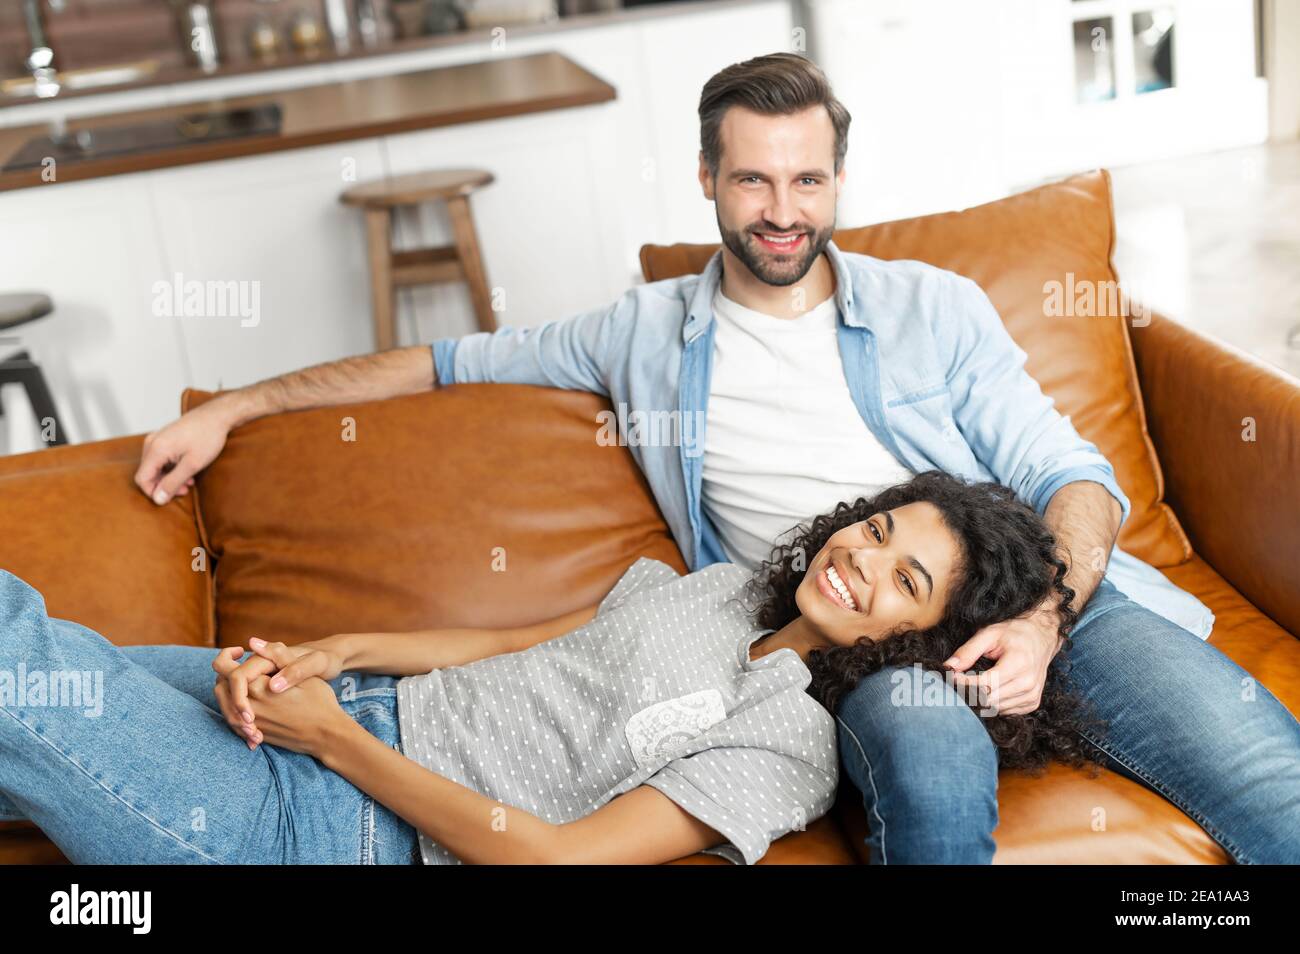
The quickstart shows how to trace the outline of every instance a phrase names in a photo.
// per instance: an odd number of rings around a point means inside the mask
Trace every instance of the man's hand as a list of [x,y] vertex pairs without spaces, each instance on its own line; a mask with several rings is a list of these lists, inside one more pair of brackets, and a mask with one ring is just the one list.
[[[964,688],[976,687],[986,715],[1018,715],[1035,711],[1040,705],[1049,665],[1065,643],[1060,634],[1059,598],[1053,595],[1045,599],[1036,609],[1017,618],[983,628],[959,648],[945,665],[954,672],[953,685]],[[1082,479],[1065,485],[1054,494],[1044,511],[1044,520],[1059,541],[1069,567],[1065,583],[1074,592],[1073,608],[1081,613],[1102,578],[1123,514],[1121,505],[1102,484]],[[980,674],[965,673],[983,656],[995,660],[995,664]]]
[[134,483],[159,506],[188,491],[195,475],[219,456],[232,429],[267,414],[383,399],[427,390],[438,385],[430,346],[416,345],[375,354],[363,355],[311,367],[221,394],[147,437]]
[[[955,686],[968,692],[975,686],[982,715],[1017,715],[1032,712],[1040,705],[1049,665],[1063,644],[1059,631],[1059,614],[1054,606],[1045,604],[1032,613],[983,628],[957,650],[944,664],[953,671],[952,681]],[[980,673],[966,673],[982,656],[995,660],[995,665]]]
[[194,475],[213,461],[221,452],[233,423],[222,405],[215,400],[191,410],[177,420],[145,437],[141,462],[134,479],[137,486],[156,504],[165,504],[175,497],[185,495],[193,484]]

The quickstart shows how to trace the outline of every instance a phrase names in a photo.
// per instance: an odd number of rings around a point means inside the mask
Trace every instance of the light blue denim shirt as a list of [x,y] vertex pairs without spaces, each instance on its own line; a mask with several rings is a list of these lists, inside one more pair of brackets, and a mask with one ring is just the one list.
[[[1116,481],[1113,468],[1092,443],[1085,441],[1024,369],[1025,352],[1015,344],[982,288],[966,277],[916,261],[887,261],[839,250],[832,241],[825,249],[835,273],[839,348],[850,393],[866,424],[887,449],[913,472],[936,468],[971,479],[996,480],[1008,486],[1041,514],[1058,488],[1075,481],[1095,481],[1116,497],[1127,520],[1131,505]],[[713,296],[722,276],[721,250],[711,258],[703,273],[634,286],[608,306],[532,328],[510,328],[436,341],[431,347],[440,384],[493,382],[539,385],[596,392],[610,398],[622,426],[617,429],[643,472],[691,570],[727,560],[701,499],[702,458],[713,354]],[[1159,571],[1115,547],[1105,576],[1128,597],[1205,638],[1215,619],[1207,607],[1168,581]]]

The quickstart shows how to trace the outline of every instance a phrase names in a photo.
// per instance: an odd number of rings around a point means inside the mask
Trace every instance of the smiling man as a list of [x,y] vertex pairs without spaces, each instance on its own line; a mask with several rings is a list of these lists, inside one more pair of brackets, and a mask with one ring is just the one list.
[[[715,207],[722,246],[701,274],[637,286],[606,307],[534,328],[509,328],[325,365],[224,394],[156,433],[147,440],[136,483],[159,504],[186,491],[194,474],[217,456],[231,427],[267,413],[399,395],[441,384],[495,381],[589,390],[643,413],[671,413],[705,421],[702,456],[672,442],[628,442],[691,569],[727,560],[752,569],[795,524],[932,467],[973,479],[997,479],[1042,514],[1069,555],[1069,578],[1080,611],[1071,658],[1075,684],[1110,724],[1106,739],[1085,739],[1103,750],[1112,768],[1172,799],[1238,862],[1300,862],[1300,725],[1262,685],[1248,701],[1240,688],[1249,675],[1206,642],[1214,618],[1204,606],[1113,544],[1129,506],[1110,465],[1041,392],[983,290],[964,277],[917,262],[891,262],[839,251],[831,240],[845,169],[849,117],[815,64],[784,52],[727,67],[708,81],[700,98],[700,186]],[[861,681],[836,712],[842,761],[865,801],[873,863],[989,862],[994,852],[998,759],[978,716],[967,705],[899,706],[890,698],[895,672],[887,668]],[[952,659],[954,696],[976,686],[1002,715],[1036,711],[1050,665],[1061,646],[1054,609],[980,630]],[[896,598],[925,599],[924,580],[918,572]],[[965,673],[983,655],[997,662],[984,674]],[[839,574],[833,591],[862,585]]]

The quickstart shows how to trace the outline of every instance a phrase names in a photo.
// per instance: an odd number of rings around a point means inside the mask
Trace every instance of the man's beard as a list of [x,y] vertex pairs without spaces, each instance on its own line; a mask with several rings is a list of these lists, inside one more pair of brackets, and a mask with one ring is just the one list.
[[723,226],[715,203],[715,213],[723,243],[750,271],[754,276],[767,284],[775,286],[787,286],[799,282],[811,268],[832,238],[835,228],[834,222],[821,231],[806,231],[805,250],[799,255],[779,255],[768,252],[758,245],[758,240],[750,230],[730,230]]

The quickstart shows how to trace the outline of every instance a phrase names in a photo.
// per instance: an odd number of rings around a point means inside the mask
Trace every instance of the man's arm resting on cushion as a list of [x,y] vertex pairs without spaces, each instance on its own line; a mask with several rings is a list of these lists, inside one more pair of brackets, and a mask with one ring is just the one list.
[[166,504],[173,496],[186,494],[194,476],[218,457],[231,430],[244,423],[274,413],[396,397],[447,384],[489,382],[531,384],[607,393],[604,357],[609,349],[616,304],[533,328],[503,328],[493,331],[375,354],[358,356],[297,371],[221,394],[147,437],[134,483],[157,504]]
[[414,346],[352,357],[296,371],[221,394],[146,437],[139,466],[134,479],[138,487],[157,504],[164,504],[177,495],[186,493],[194,475],[218,457],[232,428],[268,414],[325,406],[377,400],[425,391],[437,385],[433,356],[427,346]]
[[438,385],[431,352],[423,345],[396,349],[374,354],[360,355],[299,370],[218,395],[210,402],[223,408],[232,428],[266,415],[333,405],[379,400],[428,390]]

